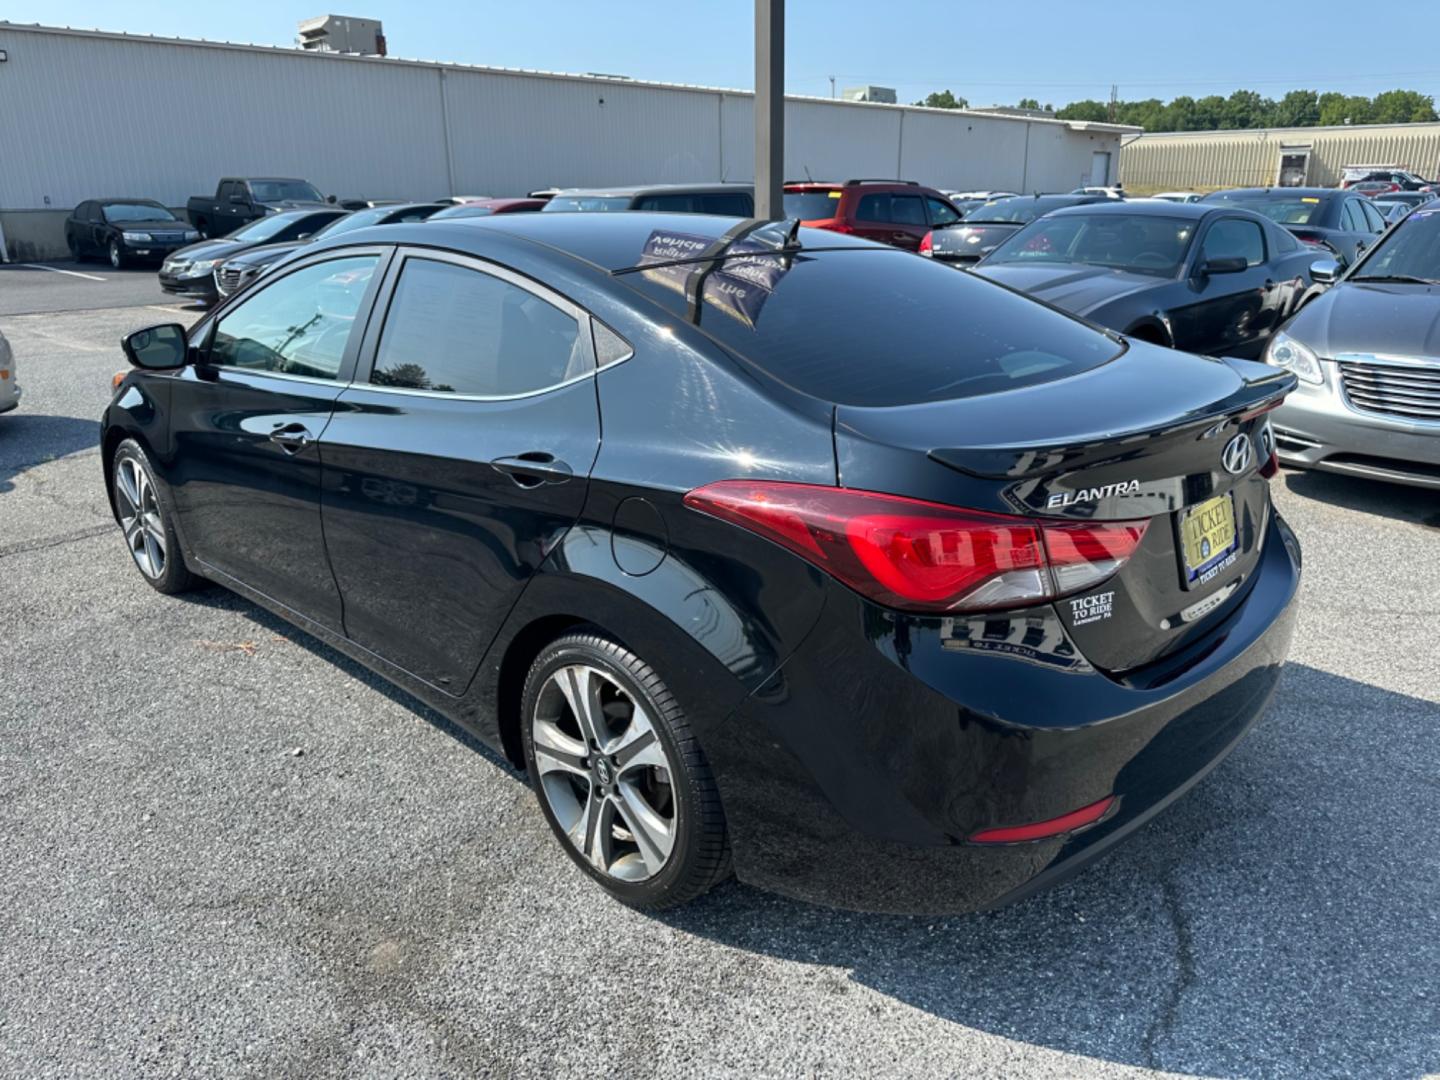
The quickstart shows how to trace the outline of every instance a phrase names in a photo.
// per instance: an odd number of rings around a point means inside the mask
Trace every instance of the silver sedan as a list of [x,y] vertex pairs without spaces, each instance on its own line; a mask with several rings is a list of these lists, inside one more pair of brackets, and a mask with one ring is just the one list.
[[2,333],[0,333],[0,413],[9,412],[18,406],[21,394],[16,375],[14,358],[10,345]]

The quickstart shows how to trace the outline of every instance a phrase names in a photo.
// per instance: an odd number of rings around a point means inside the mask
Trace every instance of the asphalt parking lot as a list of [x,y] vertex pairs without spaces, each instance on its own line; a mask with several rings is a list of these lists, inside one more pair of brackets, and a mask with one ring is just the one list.
[[153,593],[134,570],[106,508],[95,437],[125,331],[194,314],[162,297],[151,274],[88,266],[73,268],[100,281],[42,270],[0,269],[0,327],[12,342],[25,398],[19,411],[0,418],[0,608],[7,633],[0,669],[0,1074],[18,1076],[864,1075],[1098,1077],[1160,1073],[1268,1077],[1416,1077],[1440,1072],[1440,684],[1440,501],[1435,494],[1315,474],[1282,473],[1274,497],[1306,548],[1303,612],[1289,670],[1271,713],[1220,769],[1137,837],[1063,886],[1001,912],[951,919],[875,918],[807,907],[730,883],[686,910],[656,918],[615,905],[582,877],[552,840],[523,779],[416,702],[251,604],[215,588],[171,599]]

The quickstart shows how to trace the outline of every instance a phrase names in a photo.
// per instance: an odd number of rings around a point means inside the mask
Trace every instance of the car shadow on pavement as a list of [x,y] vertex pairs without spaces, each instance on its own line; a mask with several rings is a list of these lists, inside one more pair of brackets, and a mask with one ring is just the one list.
[[842,971],[817,984],[839,994],[855,983],[967,1028],[1088,1058],[1203,1075],[1316,1076],[1417,1076],[1440,1071],[1440,904],[1440,859],[1433,826],[1440,813],[1440,705],[1292,664],[1270,713],[1215,773],[1127,843],[1059,887],[999,911],[949,918],[888,917],[825,910],[732,884],[662,918],[668,925],[741,950]]
[[73,453],[99,447],[100,428],[96,419],[26,413],[23,398],[20,409],[0,416],[0,495],[14,488],[13,479],[26,470]]
[[207,584],[178,595],[174,599],[215,609],[239,612],[270,633],[279,636],[339,669],[482,756],[490,763],[521,783],[525,783],[525,775],[469,733],[417,698],[376,674],[361,664],[257,604],[219,585]]
[[1440,528],[1440,498],[1434,490],[1327,472],[1286,470],[1282,475],[1286,487],[1295,495],[1329,503],[1347,509]]

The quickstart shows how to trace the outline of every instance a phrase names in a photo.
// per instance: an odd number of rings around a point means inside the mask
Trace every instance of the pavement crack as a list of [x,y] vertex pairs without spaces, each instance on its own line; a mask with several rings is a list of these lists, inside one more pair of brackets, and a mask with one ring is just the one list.
[[116,527],[112,522],[74,531],[57,536],[28,541],[0,547],[0,559],[16,555],[52,548],[95,537],[113,531]]
[[1141,1056],[1147,1067],[1159,1071],[1158,1052],[1159,1043],[1176,1029],[1183,1000],[1195,981],[1195,965],[1193,931],[1182,904],[1178,888],[1168,872],[1161,880],[1163,907],[1170,920],[1174,937],[1175,976],[1163,1003],[1141,1042]]

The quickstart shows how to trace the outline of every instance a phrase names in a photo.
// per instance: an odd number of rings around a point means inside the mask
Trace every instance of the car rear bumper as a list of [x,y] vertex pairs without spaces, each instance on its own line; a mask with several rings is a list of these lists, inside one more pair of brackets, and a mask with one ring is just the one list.
[[1440,422],[1428,422],[1358,410],[1349,404],[1333,381],[1337,376],[1333,365],[1326,363],[1324,386],[1302,384],[1272,416],[1278,457],[1287,466],[1321,470],[1440,489]]
[[[1298,544],[1278,516],[1272,516],[1264,552],[1245,600],[1207,635],[1173,655],[1121,678],[1097,671],[1086,662],[1049,611],[953,620],[898,617],[837,588],[817,629],[721,730],[711,756],[732,834],[736,876],[754,885],[812,902],[853,909],[927,914],[964,912],[1004,904],[1061,879],[1135,831],[1215,767],[1263,713],[1278,683],[1293,631],[1300,565]],[[1067,836],[1005,846],[969,841],[978,830],[1049,820],[1113,795],[1118,802],[1098,824]]]

